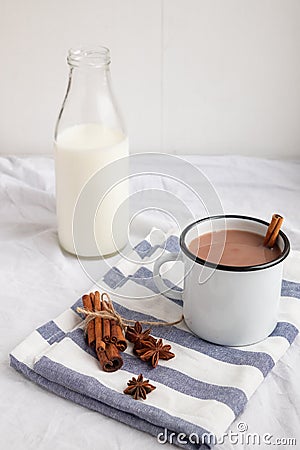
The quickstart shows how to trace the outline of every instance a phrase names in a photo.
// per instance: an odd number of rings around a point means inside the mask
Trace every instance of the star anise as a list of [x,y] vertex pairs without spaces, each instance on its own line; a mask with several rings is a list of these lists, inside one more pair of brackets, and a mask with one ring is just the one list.
[[155,342],[149,341],[141,341],[142,348],[136,350],[136,354],[140,357],[141,360],[146,361],[150,361],[154,369],[158,364],[159,359],[168,360],[176,356],[174,353],[170,352],[171,346],[169,345],[163,345],[162,339]]
[[128,341],[135,344],[142,340],[147,341],[149,337],[151,330],[150,328],[144,331],[142,329],[142,325],[137,321],[133,327],[128,326],[126,332],[125,336]]
[[147,394],[148,394],[155,389],[157,388],[151,384],[150,385],[149,380],[144,380],[142,374],[140,374],[137,378],[133,377],[132,378],[132,379],[127,382],[127,386],[128,386],[123,392],[126,394],[131,395],[135,400],[142,399],[146,399]]

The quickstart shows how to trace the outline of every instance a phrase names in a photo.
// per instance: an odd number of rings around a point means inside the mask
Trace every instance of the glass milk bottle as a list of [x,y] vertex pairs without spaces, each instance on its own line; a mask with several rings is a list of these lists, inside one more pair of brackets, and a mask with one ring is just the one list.
[[127,164],[128,148],[128,138],[111,89],[110,72],[110,51],[104,47],[70,49],[67,59],[70,69],[68,86],[56,127],[55,136],[56,200],[59,242],[64,249],[71,253],[87,257],[113,254],[126,245],[128,220],[128,209],[125,204],[128,197],[128,168]]

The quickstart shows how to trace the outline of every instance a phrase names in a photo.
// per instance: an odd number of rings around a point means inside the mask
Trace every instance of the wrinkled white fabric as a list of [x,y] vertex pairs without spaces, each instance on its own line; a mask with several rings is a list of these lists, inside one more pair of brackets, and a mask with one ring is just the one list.
[[[0,210],[1,224],[0,281],[1,291],[0,314],[1,415],[0,428],[0,447],[8,449],[18,448],[27,449],[96,449],[100,448],[129,450],[140,449],[148,450],[162,447],[152,437],[50,394],[27,380],[8,366],[8,353],[36,327],[59,314],[78,298],[92,283],[91,279],[102,275],[119,257],[88,262],[88,276],[77,259],[63,251],[58,245],[55,211],[54,176],[53,159],[46,157],[1,157],[0,162]],[[222,157],[183,157],[201,169],[216,189],[225,212],[252,215],[269,221],[273,212],[281,213],[285,217],[284,230],[290,238],[294,250],[300,250],[300,211],[298,207],[300,195],[300,161],[278,161],[234,156]],[[300,446],[300,392],[298,386],[300,367],[300,336],[272,371],[250,401],[245,411],[233,426],[233,431],[241,420],[248,424],[248,433],[272,434],[274,438],[295,437]],[[167,219],[155,213],[146,213],[138,216],[132,227],[132,244],[148,233],[153,225],[165,229],[170,225]],[[215,447],[221,449],[270,448],[270,445],[250,446],[242,443],[241,438],[235,446],[227,439],[224,445]],[[135,189],[148,189],[153,186],[153,178],[144,176],[133,180]],[[192,210],[196,205],[191,197],[177,186],[173,190]],[[154,182],[163,189],[169,190],[169,181],[162,176]],[[171,158],[169,163],[176,173],[181,166],[181,158]],[[134,209],[142,209],[144,198],[142,194],[137,200]],[[141,159],[141,171],[146,170]],[[190,182],[197,185],[197,177]]]

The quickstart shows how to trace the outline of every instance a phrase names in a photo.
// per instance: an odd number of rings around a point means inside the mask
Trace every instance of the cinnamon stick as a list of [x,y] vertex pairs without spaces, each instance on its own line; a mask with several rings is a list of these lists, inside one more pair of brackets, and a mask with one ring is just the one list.
[[[112,320],[103,318],[102,327],[103,325],[103,340],[105,343],[109,343],[110,342],[111,334],[111,321]],[[102,300],[101,303],[101,310],[104,311],[109,311],[109,309],[106,301]]]
[[[95,341],[95,331],[94,320],[93,320],[88,323],[87,328],[88,345],[91,346]],[[92,302],[91,297],[90,295],[84,295],[82,298],[82,300],[84,308],[90,311],[93,311],[93,306]]]
[[111,324],[111,342],[115,344],[118,349],[122,352],[126,350],[127,346],[127,342],[125,338],[121,327],[117,322],[118,321],[113,320]]
[[116,345],[112,343],[108,343],[106,346],[106,348],[105,352],[108,359],[113,365],[113,370],[111,369],[106,371],[113,371],[117,370],[121,368],[123,364],[123,361],[119,351],[116,346]]
[[92,305],[94,308],[94,304],[95,296],[93,292],[92,292],[88,295],[90,295],[91,303],[92,301]]
[[[103,352],[105,349],[105,343],[103,340],[102,322],[102,318],[100,317],[96,317],[95,320],[95,330],[96,348],[96,352]],[[94,300],[94,307],[95,311],[101,311],[101,307],[100,294],[97,290],[95,293]]]
[[278,214],[274,214],[273,213],[271,222],[267,230],[263,245],[266,247],[270,248],[274,247],[282,224],[284,219],[283,218],[283,217]]
[[97,356],[101,366],[104,371],[108,372],[112,372],[116,370],[118,370],[114,368],[113,362],[109,360],[107,356],[105,351],[97,351]]

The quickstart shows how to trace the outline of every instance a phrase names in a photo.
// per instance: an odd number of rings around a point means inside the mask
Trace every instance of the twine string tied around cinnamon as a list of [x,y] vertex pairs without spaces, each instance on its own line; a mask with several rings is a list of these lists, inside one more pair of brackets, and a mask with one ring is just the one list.
[[[116,321],[119,326],[125,331],[126,327],[135,324],[137,320],[123,318],[115,309],[109,296],[107,293],[102,293],[101,298],[103,302],[104,309],[100,311],[90,311],[86,309],[81,307],[77,307],[76,311],[85,315],[84,324],[84,329],[86,334],[88,324],[93,320],[98,317],[102,318]],[[144,325],[157,326],[170,326],[178,324],[183,321],[184,317],[183,314],[180,319],[172,322],[158,321],[145,321],[141,320],[138,322]],[[107,299],[103,301],[104,295]]]

